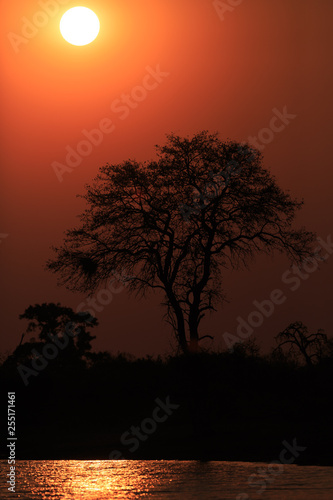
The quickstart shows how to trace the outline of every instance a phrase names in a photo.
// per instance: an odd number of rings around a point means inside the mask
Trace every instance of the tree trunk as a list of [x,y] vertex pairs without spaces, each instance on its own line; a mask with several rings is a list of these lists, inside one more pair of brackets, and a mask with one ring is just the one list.
[[190,338],[189,351],[191,353],[198,353],[200,349],[199,346],[199,342],[198,338],[192,337]]
[[198,323],[196,314],[191,315],[190,313],[189,323],[190,337],[190,341],[189,350],[191,353],[195,353],[199,352],[199,342],[198,327]]
[[169,303],[176,317],[177,323],[177,327],[176,336],[179,346],[184,354],[188,354],[189,349],[186,337],[185,324],[184,315],[182,310],[171,288],[166,287],[166,291]]
[[179,345],[181,349],[184,354],[188,354],[189,349],[188,344],[186,338],[185,325],[183,315],[183,313],[180,314],[176,312],[177,322],[177,338]]
[[189,317],[190,342],[189,349],[190,353],[196,353],[200,351],[199,344],[199,335],[198,331],[199,323],[198,319],[199,317],[199,304],[200,304],[199,300],[194,300],[194,301],[190,308]]
[[312,367],[313,365],[311,357],[309,356],[305,349],[304,348],[303,353],[307,366]]

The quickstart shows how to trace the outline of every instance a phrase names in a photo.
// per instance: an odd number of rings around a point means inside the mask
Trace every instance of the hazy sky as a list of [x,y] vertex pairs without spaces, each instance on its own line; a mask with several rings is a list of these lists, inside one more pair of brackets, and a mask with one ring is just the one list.
[[[332,232],[332,187],[333,183],[331,146],[332,114],[332,25],[333,3],[329,0],[246,0],[233,7],[236,2],[201,0],[95,0],[91,2],[15,0],[1,3],[1,219],[0,230],[2,333],[0,351],[13,350],[18,343],[25,324],[17,318],[30,304],[55,301],[76,309],[87,297],[57,287],[56,277],[44,270],[46,260],[52,256],[50,246],[61,244],[64,231],[74,225],[85,204],[75,195],[84,193],[84,185],[95,177],[101,165],[127,159],[148,160],[154,156],[154,145],[164,143],[166,133],[193,134],[201,130],[218,131],[221,137],[242,141],[257,137],[265,158],[265,164],[277,178],[280,186],[306,202],[296,222],[305,225],[326,241]],[[268,347],[277,333],[292,321],[301,320],[312,329],[322,328],[332,334],[331,294],[333,277],[333,254],[321,268],[296,282],[288,282],[288,261],[285,257],[259,258],[248,271],[227,273],[224,287],[230,301],[203,325],[202,334],[214,334],[216,346],[225,347],[223,332],[236,332],[237,317],[247,318],[256,308],[252,302],[266,300],[274,289],[280,289],[286,298],[254,333],[264,347]],[[139,302],[122,291],[97,314],[100,321],[94,348],[130,352],[138,355],[163,353],[169,348],[170,330],[162,321],[163,312],[157,296]],[[77,5],[89,6],[99,16],[102,31],[94,43],[83,47],[71,46],[60,36],[59,20],[66,9]],[[104,131],[89,135],[98,126]],[[94,144],[86,143],[88,135]]]

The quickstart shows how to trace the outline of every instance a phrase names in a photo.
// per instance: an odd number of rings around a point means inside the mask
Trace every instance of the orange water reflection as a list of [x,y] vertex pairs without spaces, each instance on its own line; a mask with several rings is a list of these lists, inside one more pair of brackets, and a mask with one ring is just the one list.
[[[98,500],[151,498],[159,500],[192,500],[199,499],[226,500],[238,498],[250,498],[254,500],[263,498],[262,492],[258,494],[255,489],[248,484],[249,476],[268,464],[233,462],[165,461],[128,461],[124,460],[114,461],[82,461],[71,460],[67,461],[17,461],[17,492],[15,498],[22,500],[46,499],[55,500]],[[271,482],[264,491],[264,497],[270,500],[331,500],[333,489],[332,467],[299,467],[295,465],[286,465],[282,473]],[[6,466],[5,461],[1,461],[0,481],[3,482]],[[6,492],[2,500],[12,499],[14,494]]]
[[[146,472],[142,467],[142,463],[124,460],[119,461],[61,461],[32,463],[30,471],[36,482],[36,488],[31,493],[36,494],[42,489],[45,494],[55,495],[59,488],[59,478],[61,483],[61,498],[82,498],[92,500],[99,500],[113,498],[132,498],[145,497],[154,490],[154,486],[162,480],[168,464],[164,464],[163,470],[152,475],[147,462]],[[171,482],[172,478],[166,481]]]

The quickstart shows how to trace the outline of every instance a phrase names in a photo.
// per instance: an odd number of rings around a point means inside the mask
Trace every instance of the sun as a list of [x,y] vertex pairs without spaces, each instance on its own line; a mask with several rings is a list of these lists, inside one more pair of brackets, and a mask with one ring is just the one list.
[[98,35],[100,28],[100,23],[96,14],[88,8],[79,6],[69,9],[62,17],[60,23],[60,30],[63,37],[67,42],[73,45],[80,46],[86,45],[92,42]]

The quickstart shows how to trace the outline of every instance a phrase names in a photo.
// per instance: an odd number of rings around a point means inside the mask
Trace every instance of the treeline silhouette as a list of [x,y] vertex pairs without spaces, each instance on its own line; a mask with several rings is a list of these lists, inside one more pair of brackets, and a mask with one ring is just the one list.
[[[81,358],[72,349],[72,356],[63,351],[25,385],[17,368],[18,362],[13,354],[2,360],[0,371],[1,386],[7,391],[16,391],[17,436],[17,451],[19,459],[108,459],[115,450],[125,459],[186,459],[268,461],[277,460],[285,439],[291,443],[296,439],[297,444],[307,448],[296,459],[296,463],[333,465],[332,398],[333,355],[329,350],[309,365],[279,349],[267,355],[262,355],[253,340],[235,346],[233,352],[205,353],[152,358],[137,358],[123,353],[93,352],[86,350]],[[149,424],[157,404],[156,399],[174,406],[165,419],[161,410],[154,425]],[[132,426],[139,428],[144,438],[137,438],[137,446],[128,444]],[[6,458],[6,450],[4,446],[0,454]]]

